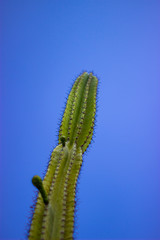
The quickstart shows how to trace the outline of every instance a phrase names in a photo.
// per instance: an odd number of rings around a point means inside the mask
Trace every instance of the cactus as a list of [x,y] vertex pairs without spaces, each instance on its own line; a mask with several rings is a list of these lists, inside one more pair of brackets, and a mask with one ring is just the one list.
[[50,240],[69,239],[73,239],[74,223],[75,198],[77,178],[78,178],[82,163],[82,155],[86,150],[90,143],[92,138],[95,119],[97,86],[98,82],[97,78],[91,73],[84,72],[83,74],[78,77],[74,83],[69,95],[59,131],[59,145],[53,150],[46,174],[43,180],[43,182],[39,176],[34,176],[32,180],[33,184],[39,191],[32,219],[28,238],[31,240]]

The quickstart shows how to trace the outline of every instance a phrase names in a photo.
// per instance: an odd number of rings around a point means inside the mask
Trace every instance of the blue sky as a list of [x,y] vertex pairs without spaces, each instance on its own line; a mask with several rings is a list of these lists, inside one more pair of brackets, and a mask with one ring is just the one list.
[[80,239],[160,239],[160,165],[159,161],[160,153],[159,147],[160,133],[159,123],[160,119],[160,72],[159,68],[160,58],[160,2],[156,0],[97,0],[65,1],[51,0],[46,1],[2,0],[1,4],[1,108],[2,119],[1,130],[1,201],[0,214],[1,220],[0,239],[23,239],[35,190],[31,183],[32,176],[36,174],[43,176],[51,152],[57,143],[57,133],[59,124],[63,111],[66,97],[75,78],[83,71],[92,71],[99,79],[99,87],[97,121],[95,132],[94,142],[84,156],[84,163],[81,171],[77,194],[78,201],[77,208],[77,218],[75,235]]

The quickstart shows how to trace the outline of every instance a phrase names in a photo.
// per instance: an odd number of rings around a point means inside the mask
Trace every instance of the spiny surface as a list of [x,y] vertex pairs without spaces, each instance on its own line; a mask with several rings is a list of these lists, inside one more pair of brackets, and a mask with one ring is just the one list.
[[[85,151],[90,143],[92,138],[95,118],[96,106],[96,98],[98,79],[90,73],[89,74],[85,72],[77,78],[72,88],[68,98],[59,133],[59,143],[52,153],[51,158],[43,183],[39,182],[34,185],[39,186],[41,190],[43,186],[43,190],[38,196],[37,201],[31,224],[29,235],[29,240],[50,240],[69,239],[73,239],[74,223],[75,196],[77,179],[79,174],[82,163],[82,155]],[[39,179],[36,175],[36,180]]]

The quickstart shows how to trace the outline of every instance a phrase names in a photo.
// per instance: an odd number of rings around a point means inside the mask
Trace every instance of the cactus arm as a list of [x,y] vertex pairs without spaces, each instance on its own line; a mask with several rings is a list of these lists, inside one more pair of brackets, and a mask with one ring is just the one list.
[[32,178],[32,182],[34,186],[38,189],[42,197],[44,204],[48,205],[47,204],[49,203],[47,194],[44,188],[42,180],[39,176],[35,176]]
[[[43,199],[40,193],[38,195],[37,202],[35,208],[34,214],[32,220],[32,222],[29,233],[29,239],[33,240],[37,240],[41,239],[41,233],[43,217],[45,206],[43,202]],[[54,150],[52,153],[50,162],[48,168],[47,172],[43,181],[43,185],[46,192],[48,195],[51,186],[52,180],[55,174],[56,168],[61,159],[62,155],[62,149],[61,145],[58,145]]]
[[93,134],[96,106],[97,78],[92,75],[85,72],[80,76],[76,80],[69,95],[59,132],[59,145],[53,150],[47,171],[42,184],[40,177],[35,176],[32,180],[33,184],[37,187],[40,192],[38,196],[33,216],[29,234],[29,240],[50,240],[73,239],[74,223],[75,195],[77,180],[82,164],[82,156],[86,149],[90,143]]

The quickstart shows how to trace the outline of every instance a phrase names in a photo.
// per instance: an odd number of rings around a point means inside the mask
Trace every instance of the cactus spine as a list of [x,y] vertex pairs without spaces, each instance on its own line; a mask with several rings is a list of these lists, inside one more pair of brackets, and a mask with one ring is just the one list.
[[53,150],[47,171],[43,181],[38,176],[34,176],[32,180],[33,184],[37,187],[39,191],[29,233],[29,240],[50,240],[73,239],[74,221],[75,195],[76,185],[82,162],[82,156],[90,143],[92,138],[93,132],[96,108],[96,100],[97,86],[98,82],[97,78],[90,73],[85,72],[77,78],[73,86],[69,95],[59,131],[59,145]]

